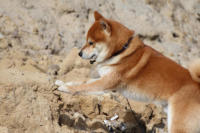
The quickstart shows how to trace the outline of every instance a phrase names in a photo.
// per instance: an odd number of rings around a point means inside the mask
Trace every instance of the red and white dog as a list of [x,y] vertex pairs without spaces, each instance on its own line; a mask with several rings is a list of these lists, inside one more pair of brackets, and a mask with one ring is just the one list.
[[58,87],[60,91],[76,93],[77,92],[83,92],[88,93],[109,90],[116,90],[127,98],[143,101],[152,101],[164,105],[168,104],[168,131],[171,133],[200,133],[200,60],[193,63],[188,70],[163,55],[154,49],[146,45],[140,40],[138,36],[134,36],[134,32],[121,24],[113,20],[107,19],[97,12],[94,12],[95,21],[87,33],[86,43],[81,50],[79,54],[83,59],[89,59],[91,63],[96,62],[100,78],[87,83],[83,83],[78,85],[74,83],[67,83],[65,87]]

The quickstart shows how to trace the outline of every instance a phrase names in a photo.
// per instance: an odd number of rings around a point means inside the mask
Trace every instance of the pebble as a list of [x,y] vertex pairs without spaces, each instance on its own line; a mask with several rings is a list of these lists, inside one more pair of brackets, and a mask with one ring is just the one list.
[[0,34],[0,39],[3,39],[4,37],[4,36],[1,32]]
[[120,117],[116,114],[109,120],[113,121],[119,118]]

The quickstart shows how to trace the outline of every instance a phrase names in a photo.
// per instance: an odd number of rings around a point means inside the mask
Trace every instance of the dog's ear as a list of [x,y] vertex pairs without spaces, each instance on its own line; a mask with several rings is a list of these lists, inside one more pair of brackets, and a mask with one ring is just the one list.
[[94,14],[95,21],[97,21],[104,18],[99,12],[95,11]]
[[111,28],[107,21],[99,12],[95,11],[94,14],[95,21],[100,21],[100,24],[102,28],[105,32],[106,34],[110,36],[111,34]]
[[105,21],[107,20],[100,20],[100,24],[102,28],[105,32],[106,34],[110,36],[111,34],[111,28],[108,22]]

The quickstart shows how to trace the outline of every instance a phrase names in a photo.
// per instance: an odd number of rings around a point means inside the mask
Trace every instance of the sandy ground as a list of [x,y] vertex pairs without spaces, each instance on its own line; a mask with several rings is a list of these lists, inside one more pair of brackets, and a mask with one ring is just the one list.
[[[8,132],[25,132],[29,133],[34,132],[72,132],[88,131],[105,132],[115,130],[119,132],[124,129],[127,132],[134,132],[132,131],[143,132],[140,130],[145,130],[145,124],[149,126],[147,130],[152,130],[156,126],[162,125],[166,119],[166,115],[159,109],[152,105],[148,105],[131,101],[130,100],[131,107],[125,98],[115,93],[107,93],[101,96],[73,95],[56,91],[57,86],[54,85],[55,80],[58,79],[66,82],[71,81],[87,80],[90,75],[91,65],[86,61],[81,60],[78,56],[78,49],[72,49],[66,58],[59,56],[52,56],[50,59],[42,55],[38,55],[34,57],[40,61],[33,60],[31,56],[19,49],[8,48],[5,52],[7,54],[0,62],[0,71],[1,75],[0,82],[1,105],[0,114],[0,130]],[[117,114],[120,117],[109,127],[107,127],[103,120],[108,120]]]
[[[8,0],[6,1],[0,0],[0,102],[0,133],[47,133],[96,132],[134,132],[138,133],[145,132],[151,132],[162,133],[167,132],[166,115],[161,108],[154,105],[142,103],[126,99],[115,92],[106,93],[98,96],[94,95],[73,95],[56,91],[57,87],[54,84],[55,80],[70,81],[75,81],[86,80],[97,76],[93,66],[78,57],[78,49],[85,43],[85,35],[89,27],[93,21],[93,11],[98,10],[107,17],[112,18],[121,22],[132,29],[143,38],[145,43],[153,47],[185,67],[191,60],[200,56],[200,0],[189,1],[179,0],[174,1],[150,0],[143,0],[139,1],[135,0],[112,0],[108,1],[104,0],[95,1],[83,0],[77,0],[73,1],[67,0]],[[111,122],[109,119],[116,115],[120,118]],[[105,124],[105,119],[111,125]]]

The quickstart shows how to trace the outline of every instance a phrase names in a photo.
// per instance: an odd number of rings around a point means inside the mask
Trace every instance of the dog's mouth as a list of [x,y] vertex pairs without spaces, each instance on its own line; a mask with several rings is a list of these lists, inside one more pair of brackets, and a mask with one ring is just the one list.
[[92,55],[92,57],[90,59],[90,64],[94,64],[92,63],[96,62],[97,55],[96,57],[96,55]]

